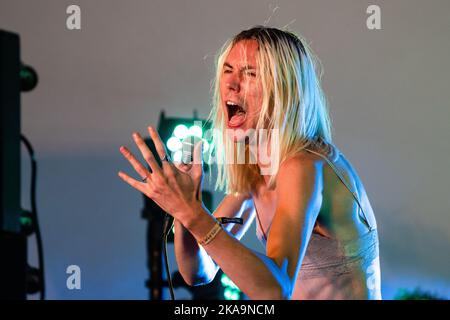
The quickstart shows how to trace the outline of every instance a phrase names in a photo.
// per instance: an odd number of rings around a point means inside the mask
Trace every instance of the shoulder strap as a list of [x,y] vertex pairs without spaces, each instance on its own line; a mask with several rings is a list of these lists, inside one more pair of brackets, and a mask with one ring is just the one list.
[[339,171],[329,159],[325,156],[319,153],[309,149],[305,148],[304,150],[317,155],[321,157],[326,160],[326,161],[330,166],[333,170],[340,180],[345,186],[353,196],[357,203],[362,214],[362,217],[371,232],[373,228],[369,222],[360,202],[357,193],[351,190],[348,183],[347,183],[342,175]]

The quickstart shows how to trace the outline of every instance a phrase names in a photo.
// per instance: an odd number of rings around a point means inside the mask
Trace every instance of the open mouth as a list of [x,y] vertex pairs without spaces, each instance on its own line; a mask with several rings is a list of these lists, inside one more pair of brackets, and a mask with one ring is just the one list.
[[228,116],[228,126],[231,127],[238,127],[242,125],[245,122],[246,118],[246,113],[244,108],[243,108],[238,104],[234,102],[230,101],[226,101],[227,112]]

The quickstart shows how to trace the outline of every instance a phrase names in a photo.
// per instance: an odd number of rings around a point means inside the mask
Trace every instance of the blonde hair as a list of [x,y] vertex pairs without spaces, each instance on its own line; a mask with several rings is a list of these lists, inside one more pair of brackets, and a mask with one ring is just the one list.
[[[263,128],[269,131],[269,140],[274,129],[278,129],[279,136],[278,167],[285,160],[306,148],[311,148],[325,152],[329,152],[332,140],[331,133],[331,125],[326,98],[323,93],[320,82],[321,72],[315,68],[321,65],[308,46],[297,36],[291,32],[267,27],[259,26],[245,30],[226,42],[216,57],[216,72],[213,84],[213,95],[212,108],[209,118],[213,128],[218,132],[225,133],[226,124],[220,92],[220,80],[225,60],[234,45],[243,40],[256,40],[258,44],[257,62],[258,70],[257,80],[261,82],[263,94],[261,110],[256,123],[256,132]],[[225,134],[213,137],[213,147],[210,151],[215,153],[218,175],[215,188],[230,193],[240,194],[252,192],[263,179],[256,164],[228,164],[225,160],[226,155],[234,151],[234,143],[229,143]],[[276,171],[269,179],[269,187],[273,187],[276,176]]]

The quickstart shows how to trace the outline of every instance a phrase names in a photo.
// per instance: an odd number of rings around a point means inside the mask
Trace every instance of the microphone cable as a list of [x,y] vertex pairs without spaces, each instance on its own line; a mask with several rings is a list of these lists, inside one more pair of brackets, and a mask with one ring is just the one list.
[[[163,241],[163,247],[166,273],[167,275],[168,283],[171,299],[171,300],[175,300],[171,275],[168,259],[167,248],[168,237],[173,227],[174,223],[174,219],[170,215],[166,213],[164,220],[163,235],[164,240]],[[236,218],[220,217],[216,219],[222,224],[234,223],[243,225],[243,218]]]
[[170,270],[167,251],[167,247],[168,237],[173,227],[174,223],[174,219],[170,215],[166,213],[164,220],[163,235],[163,246],[164,256],[165,266],[168,282],[169,290],[171,298],[171,300],[175,300],[175,299],[172,280]]

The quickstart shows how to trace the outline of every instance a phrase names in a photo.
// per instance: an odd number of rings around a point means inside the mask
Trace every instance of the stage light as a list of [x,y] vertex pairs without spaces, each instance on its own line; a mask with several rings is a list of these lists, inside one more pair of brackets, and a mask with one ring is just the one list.
[[[149,290],[151,300],[159,300],[163,298],[162,293],[163,286],[169,286],[169,281],[163,281],[163,254],[167,258],[167,242],[174,242],[174,229],[170,230],[166,230],[172,223],[170,216],[167,220],[168,215],[150,198],[143,195],[145,208],[141,211],[144,219],[148,220],[147,233],[147,252],[149,273],[150,277],[145,283]],[[188,118],[166,117],[164,112],[161,112],[157,129],[158,134],[165,145],[167,151],[173,162],[181,162],[182,156],[186,157],[192,151],[187,149],[189,145],[186,140],[195,137],[191,142],[196,142],[200,139],[204,140],[203,150],[211,150],[211,145],[201,136],[210,128],[210,124],[205,120],[199,119],[195,111],[192,118]],[[223,286],[220,285],[220,277],[213,283],[192,291],[194,298],[207,299],[223,299]],[[212,193],[206,190],[202,190],[202,201],[206,207],[210,212],[214,212]],[[155,156],[158,163],[161,165],[160,157],[156,156],[156,147],[151,139],[147,138],[145,141],[151,151]],[[209,169],[208,154],[204,153],[203,158],[206,164],[203,168],[206,173]],[[166,265],[166,274],[171,274],[168,262]],[[168,231],[168,236],[164,238],[159,236]],[[236,297],[234,291],[229,294],[231,298]],[[179,285],[185,284],[183,280]]]
[[[198,119],[195,114],[193,118],[167,118],[163,111],[160,116],[160,119],[158,127],[158,131],[167,148],[170,152],[171,158],[176,162],[182,161],[184,142],[192,137],[196,139],[200,138],[203,142],[203,155],[204,163],[209,164],[209,155],[208,150],[212,149],[211,142],[207,141],[203,135],[209,128],[210,124],[205,122],[205,120]],[[192,142],[196,140],[191,140]]]
[[189,132],[189,130],[186,125],[182,124],[176,126],[173,133],[175,137],[176,137],[180,140],[182,140],[188,136]]
[[181,162],[182,158],[182,151],[180,150],[178,150],[174,152],[173,157],[174,162]]
[[175,152],[181,149],[182,145],[181,140],[176,137],[172,137],[168,139],[166,143],[167,146],[170,151]]
[[203,134],[202,129],[201,127],[197,125],[194,125],[189,128],[189,135],[194,136],[201,138]]
[[221,277],[220,281],[224,289],[223,298],[227,300],[240,300],[241,298],[241,292],[240,290],[232,281],[227,275],[223,273]]

